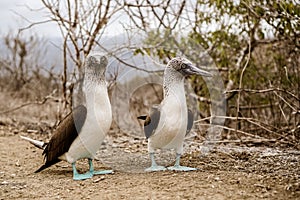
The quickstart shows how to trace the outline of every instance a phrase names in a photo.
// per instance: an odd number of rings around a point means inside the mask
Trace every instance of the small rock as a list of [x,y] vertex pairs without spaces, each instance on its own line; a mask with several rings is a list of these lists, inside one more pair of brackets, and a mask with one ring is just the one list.
[[20,167],[21,166],[19,162],[19,160],[14,164],[18,167]]
[[2,184],[0,185],[6,185],[10,183],[8,181],[4,181],[0,183]]
[[79,185],[81,186],[85,186],[84,182],[80,182]]

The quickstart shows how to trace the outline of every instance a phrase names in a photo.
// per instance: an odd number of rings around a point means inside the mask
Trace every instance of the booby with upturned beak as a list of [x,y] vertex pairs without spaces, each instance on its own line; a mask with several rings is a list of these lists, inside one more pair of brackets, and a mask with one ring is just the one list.
[[[45,164],[35,171],[39,172],[62,160],[64,160],[72,164],[74,180],[83,180],[91,177],[96,174],[105,174],[112,173],[112,170],[94,171],[93,163],[92,162],[106,135],[111,125],[112,119],[112,112],[105,79],[105,72],[108,62],[107,58],[104,56],[100,56],[100,59],[95,56],[89,56],[85,63],[85,70],[83,87],[86,101],[86,106],[80,105],[77,107],[63,119],[54,132],[53,135],[48,143],[41,142],[24,137],[23,138],[44,149],[43,154],[45,157]],[[89,171],[83,175],[78,173],[75,165],[76,161],[83,158],[88,158],[89,166]]]
[[154,153],[155,149],[176,149],[176,158],[175,165],[167,168],[168,170],[187,171],[196,170],[196,168],[186,167],[180,165],[180,158],[183,152],[183,143],[185,135],[189,132],[193,124],[193,117],[192,113],[188,111],[186,101],[184,85],[184,77],[188,75],[193,75],[212,76],[210,73],[193,66],[191,62],[184,58],[177,57],[170,60],[165,68],[163,86],[164,98],[159,106],[151,109],[150,116],[141,116],[137,118],[145,120],[144,125],[144,130],[146,137],[148,140],[148,150],[151,160],[151,166],[144,171],[156,171],[167,170],[164,166],[157,165],[154,158]]

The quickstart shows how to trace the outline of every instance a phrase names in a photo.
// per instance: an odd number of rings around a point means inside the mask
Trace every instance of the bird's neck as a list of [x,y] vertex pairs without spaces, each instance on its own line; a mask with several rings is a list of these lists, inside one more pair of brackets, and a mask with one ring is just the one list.
[[87,112],[94,113],[95,117],[100,119],[101,117],[111,118],[111,106],[108,94],[106,83],[105,81],[99,81],[95,82],[91,80],[87,80],[84,84],[86,102]]
[[167,67],[165,70],[165,72],[163,84],[164,98],[166,98],[170,96],[173,96],[180,97],[180,99],[184,98],[185,101],[184,79],[184,76],[175,70]]
[[[176,128],[178,124],[181,127],[185,127],[186,129],[187,117],[187,108],[185,92],[184,85],[184,79],[182,75],[180,74],[173,74],[172,73],[170,77],[168,73],[165,77],[164,82],[164,99],[161,105],[161,112],[165,114],[165,116],[173,116],[167,120],[171,120],[167,123],[173,124]],[[178,119],[181,119],[179,123]]]

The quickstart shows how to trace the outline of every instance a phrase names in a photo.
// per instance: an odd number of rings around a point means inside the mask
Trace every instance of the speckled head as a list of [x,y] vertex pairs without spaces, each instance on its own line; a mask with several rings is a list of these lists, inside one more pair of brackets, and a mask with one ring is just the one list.
[[86,78],[94,79],[94,78],[102,80],[105,80],[105,73],[108,62],[107,58],[104,56],[100,56],[95,55],[87,57],[85,64],[85,74]]
[[191,75],[199,75],[211,77],[212,76],[211,73],[208,72],[204,70],[202,70],[193,65],[190,61],[184,58],[179,57],[175,57],[168,62],[167,67],[172,68],[179,72],[184,76]]

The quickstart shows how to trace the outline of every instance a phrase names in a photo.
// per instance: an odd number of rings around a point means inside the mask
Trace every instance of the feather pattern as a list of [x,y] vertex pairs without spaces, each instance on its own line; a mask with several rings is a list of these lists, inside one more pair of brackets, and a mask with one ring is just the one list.
[[189,109],[188,110],[188,121],[186,135],[190,132],[193,126],[194,120],[194,116],[193,112]]
[[81,105],[77,107],[63,119],[56,129],[52,137],[47,145],[44,150],[43,153],[45,161],[45,164],[35,171],[36,173],[41,171],[47,168],[60,161],[59,157],[61,156],[68,151],[71,145],[78,135],[85,121],[87,113],[87,110],[85,106]]

